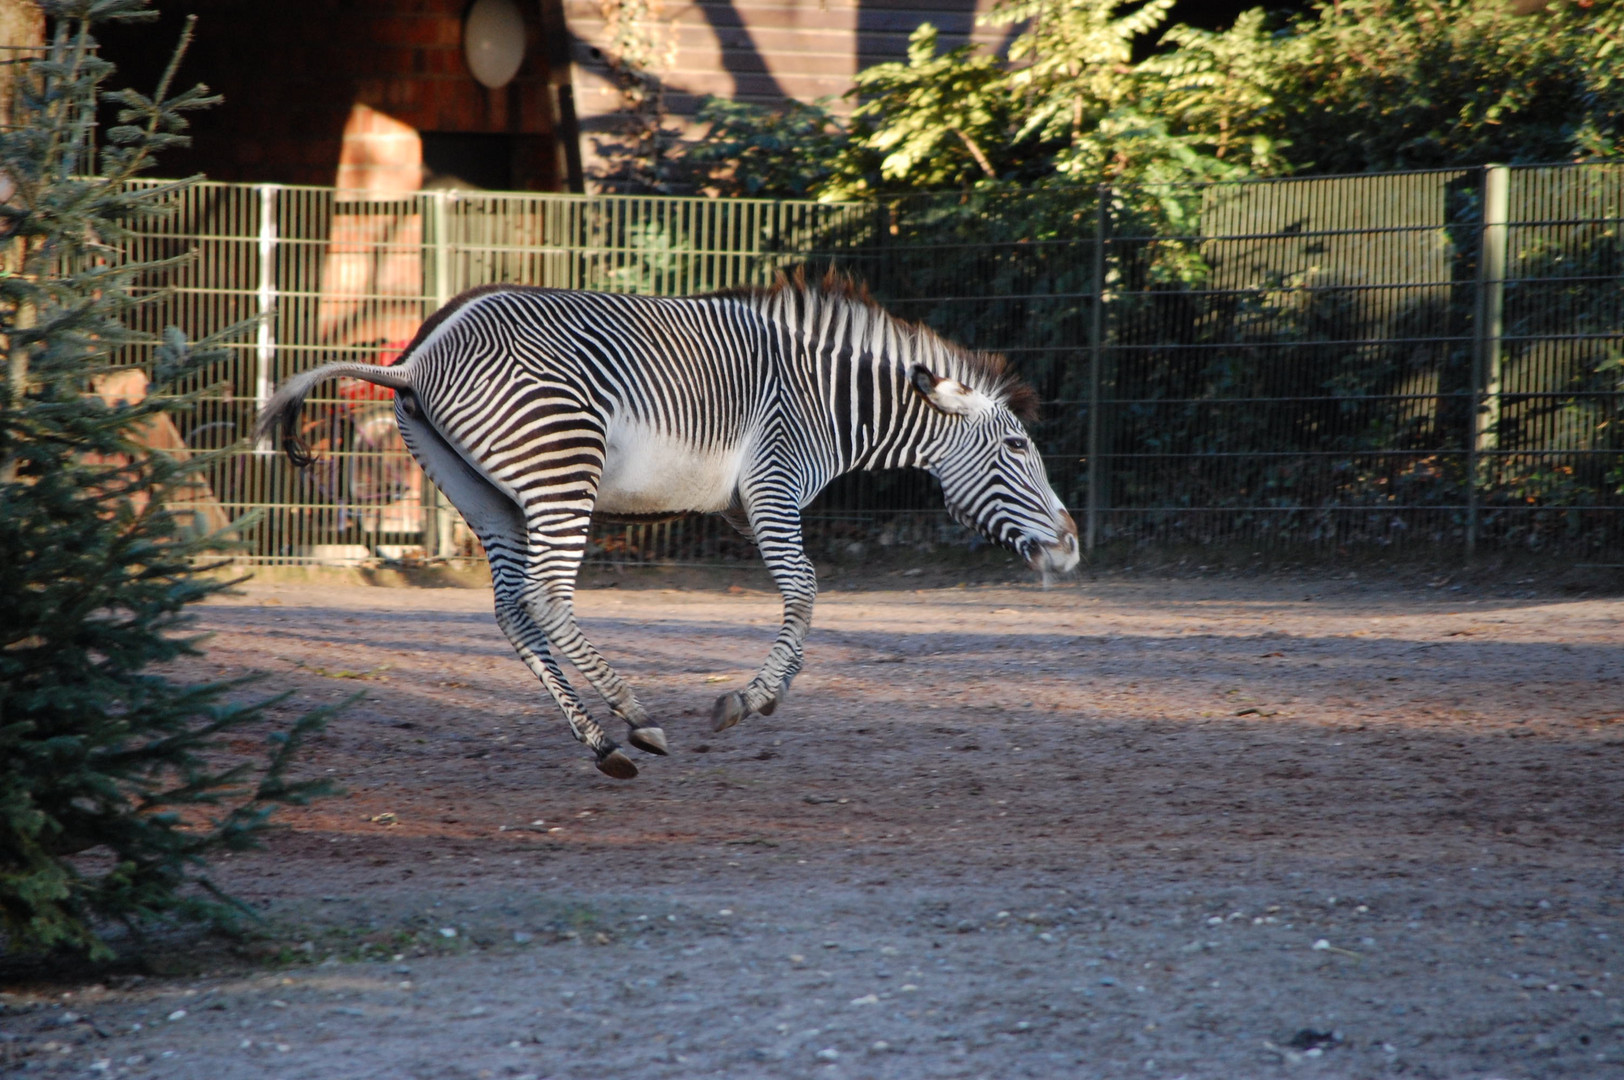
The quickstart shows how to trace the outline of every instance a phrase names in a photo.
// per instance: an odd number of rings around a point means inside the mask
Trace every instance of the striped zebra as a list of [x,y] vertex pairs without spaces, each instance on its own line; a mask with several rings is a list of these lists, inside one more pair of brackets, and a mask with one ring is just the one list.
[[466,291],[428,319],[394,367],[334,362],[285,381],[259,418],[258,438],[281,426],[288,455],[300,467],[311,457],[296,435],[300,406],[316,383],[341,375],[394,389],[396,418],[408,449],[483,542],[491,566],[497,622],[608,776],[630,779],[637,767],[592,718],[554,656],[567,658],[627,726],[632,746],[664,755],[666,736],[576,623],[572,597],[593,516],[635,521],[660,521],[688,512],[717,512],[756,544],[783,597],[783,621],[765,662],[745,689],[719,697],[711,719],[720,731],[753,712],[772,714],[800,668],[816,590],[815,572],[802,543],[801,510],[834,477],[856,469],[921,467],[937,476],[954,519],[1014,551],[1045,575],[1077,566],[1077,528],[1055,495],[1019,417],[1035,410],[1036,395],[1007,371],[1002,357],[966,350],[884,312],[859,288],[832,273],[819,282],[781,277],[773,287],[669,299],[497,284]]

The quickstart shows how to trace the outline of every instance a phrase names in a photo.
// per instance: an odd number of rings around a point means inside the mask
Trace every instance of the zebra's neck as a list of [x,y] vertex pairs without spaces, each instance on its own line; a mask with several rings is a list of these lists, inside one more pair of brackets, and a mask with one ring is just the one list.
[[933,453],[946,427],[945,418],[929,406],[910,384],[910,372],[917,363],[940,375],[966,379],[958,352],[929,331],[907,324],[872,305],[856,299],[813,291],[785,290],[768,298],[767,316],[781,327],[794,354],[788,368],[797,385],[801,421],[808,435],[819,435],[830,476],[856,470],[930,466]]

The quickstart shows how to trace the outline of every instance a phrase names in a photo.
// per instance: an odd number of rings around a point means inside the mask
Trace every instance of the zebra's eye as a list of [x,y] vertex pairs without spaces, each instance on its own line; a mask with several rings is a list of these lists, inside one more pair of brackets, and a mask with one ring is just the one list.
[[1025,453],[1029,448],[1029,441],[1025,438],[1018,436],[1011,436],[1004,439],[1004,444],[1012,450],[1018,453]]

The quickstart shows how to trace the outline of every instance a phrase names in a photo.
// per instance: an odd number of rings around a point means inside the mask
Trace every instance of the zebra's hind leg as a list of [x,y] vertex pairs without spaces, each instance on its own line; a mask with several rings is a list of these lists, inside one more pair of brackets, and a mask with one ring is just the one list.
[[610,706],[628,725],[627,739],[636,747],[650,753],[664,755],[668,753],[668,745],[662,729],[649,721],[645,710],[630,689],[580,630],[573,613],[573,605],[568,597],[546,596],[532,601],[527,605],[527,612],[537,624],[544,627],[547,640],[587,678]]
[[[590,515],[554,509],[552,513],[532,520],[528,531],[532,540],[525,577],[532,584],[521,603],[526,614],[541,631],[550,647],[574,666],[628,726],[628,741],[638,748],[661,756],[669,752],[663,729],[649,721],[647,713],[631,689],[582,632],[573,611],[574,583],[584,551],[584,542],[590,523]],[[552,542],[541,546],[533,541],[539,537],[552,537]]]
[[557,704],[576,738],[595,752],[597,768],[614,779],[632,779],[639,773],[636,766],[591,717],[548,649],[545,637],[520,607],[498,602],[496,619],[521,659],[539,679]]
[[[576,739],[593,749],[600,770],[618,779],[636,776],[635,765],[592,719],[551,654],[546,634],[532,620],[521,601],[527,590],[526,566],[534,556],[522,510],[483,473],[473,468],[423,416],[417,404],[406,409],[407,396],[397,400],[396,418],[403,438],[432,481],[448,496],[480,538],[489,557],[496,600],[496,620],[521,659],[540,681],[563,713]],[[663,753],[665,740],[656,727],[652,735],[632,742],[645,749]]]

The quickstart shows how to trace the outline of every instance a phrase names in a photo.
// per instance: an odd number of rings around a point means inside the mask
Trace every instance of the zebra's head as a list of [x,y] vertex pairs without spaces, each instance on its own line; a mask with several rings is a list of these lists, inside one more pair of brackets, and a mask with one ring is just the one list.
[[946,505],[953,518],[990,540],[1016,552],[1029,566],[1044,573],[1070,571],[1079,563],[1078,529],[1049,484],[1042,458],[1020,420],[1003,395],[981,391],[916,364],[911,370],[911,386],[948,421],[924,464],[942,484]]

